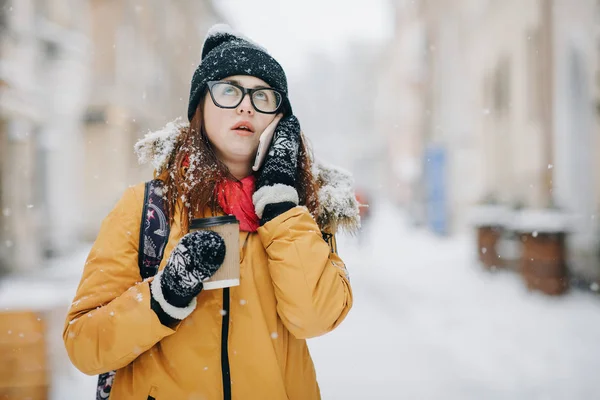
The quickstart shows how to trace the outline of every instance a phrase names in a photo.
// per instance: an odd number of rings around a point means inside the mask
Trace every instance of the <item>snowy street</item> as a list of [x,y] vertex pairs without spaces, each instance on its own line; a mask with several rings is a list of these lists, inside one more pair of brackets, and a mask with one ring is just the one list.
[[488,273],[475,262],[474,239],[467,237],[440,239],[425,231],[407,229],[402,217],[386,204],[376,204],[373,224],[377,227],[362,251],[355,248],[355,240],[340,240],[339,251],[347,263],[354,291],[354,308],[340,328],[328,335],[310,342],[324,399],[591,399],[598,398],[595,376],[600,368],[600,297],[575,291],[557,299],[528,291],[517,274],[509,272]]
[[[472,239],[466,236],[448,239],[435,238],[429,232],[407,228],[402,215],[386,202],[374,205],[373,235],[359,249],[355,238],[340,237],[338,250],[347,263],[354,292],[354,308],[344,323],[331,334],[309,341],[324,399],[597,399],[595,377],[600,367],[600,299],[591,294],[574,292],[558,299],[528,292],[516,274],[507,272],[490,273],[483,270],[473,259]],[[85,376],[69,365],[62,343],[63,304],[73,295],[86,252],[82,251],[64,260],[54,260],[35,281],[46,280],[46,285],[39,283],[36,290],[37,297],[26,299],[33,304],[53,299],[56,304],[49,323],[53,358],[51,398],[56,400],[91,398],[96,378]],[[0,301],[3,306],[11,306],[9,301],[27,283],[13,281],[0,287]]]

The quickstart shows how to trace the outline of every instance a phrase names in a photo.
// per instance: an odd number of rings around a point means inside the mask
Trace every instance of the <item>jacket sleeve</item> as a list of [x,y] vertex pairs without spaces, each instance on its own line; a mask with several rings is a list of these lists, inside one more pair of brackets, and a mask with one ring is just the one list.
[[284,324],[295,337],[301,339],[315,337],[331,331],[343,321],[352,306],[352,293],[344,263],[325,241],[317,224],[305,207],[295,207],[260,227],[258,233],[268,256],[269,268],[277,300],[277,311]]
[[91,375],[105,372],[126,366],[138,356],[163,338],[174,333],[174,330],[162,325],[150,306],[150,280],[142,281],[138,265],[139,232],[142,209],[144,184],[128,189],[109,215],[104,219],[98,236],[90,252],[83,271],[82,277],[73,302],[68,312],[63,333],[63,339],[69,356],[74,365],[84,373]]

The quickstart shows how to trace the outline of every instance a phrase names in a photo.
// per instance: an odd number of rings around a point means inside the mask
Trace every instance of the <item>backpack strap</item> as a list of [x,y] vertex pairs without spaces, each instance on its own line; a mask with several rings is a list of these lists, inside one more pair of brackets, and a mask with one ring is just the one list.
[[138,263],[141,277],[144,279],[155,275],[162,260],[167,242],[169,237],[170,229],[169,222],[166,217],[165,206],[165,201],[163,197],[163,181],[156,179],[146,183],[145,188],[144,203],[140,228]]
[[330,248],[331,252],[337,254],[337,243],[335,237],[332,233],[324,231],[321,231],[322,236],[324,241],[327,242]]
[[98,376],[98,380],[96,392],[96,400],[104,400],[109,399],[110,394],[114,380],[115,375],[117,371],[109,371]]
[[[162,260],[170,231],[170,224],[166,217],[165,208],[165,202],[163,196],[163,181],[156,179],[145,183],[145,188],[144,201],[140,226],[140,232],[138,258],[138,264],[142,280],[155,275]],[[96,400],[105,400],[109,398],[116,373],[116,371],[109,371],[98,376],[96,395]]]

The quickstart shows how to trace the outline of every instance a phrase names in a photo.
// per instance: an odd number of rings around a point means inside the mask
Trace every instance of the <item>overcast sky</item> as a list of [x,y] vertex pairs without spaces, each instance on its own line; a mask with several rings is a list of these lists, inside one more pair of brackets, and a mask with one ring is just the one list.
[[262,45],[283,65],[288,75],[298,73],[303,69],[307,54],[314,52],[327,52],[331,54],[340,54],[347,44],[356,39],[380,42],[391,34],[393,20],[389,0],[219,0],[215,2],[223,15],[232,26]]

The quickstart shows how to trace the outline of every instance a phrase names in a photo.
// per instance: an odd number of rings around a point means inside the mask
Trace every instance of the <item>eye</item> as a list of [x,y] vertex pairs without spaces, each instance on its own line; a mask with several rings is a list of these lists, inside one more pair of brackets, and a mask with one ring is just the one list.
[[224,85],[222,92],[225,95],[236,95],[237,93],[236,88],[230,85]]
[[255,92],[254,99],[255,97],[255,100],[263,101],[267,101],[268,99],[268,98],[267,94],[263,91],[257,91],[259,92]]

